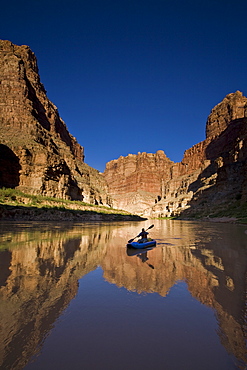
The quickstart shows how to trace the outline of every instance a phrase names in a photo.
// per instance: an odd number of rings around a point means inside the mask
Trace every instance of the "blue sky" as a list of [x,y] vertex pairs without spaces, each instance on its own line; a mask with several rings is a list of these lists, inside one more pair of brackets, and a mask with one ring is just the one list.
[[37,57],[41,80],[45,87],[49,98],[57,107],[70,132],[85,149],[85,163],[103,172],[106,162],[119,157],[145,151],[152,154],[161,149],[175,162],[181,161],[184,151],[193,145],[205,139],[205,124],[211,109],[229,93],[239,90],[247,95],[247,48],[246,43],[247,15],[247,0],[105,0],[8,0],[1,5],[0,38],[9,40],[18,45],[29,45]]

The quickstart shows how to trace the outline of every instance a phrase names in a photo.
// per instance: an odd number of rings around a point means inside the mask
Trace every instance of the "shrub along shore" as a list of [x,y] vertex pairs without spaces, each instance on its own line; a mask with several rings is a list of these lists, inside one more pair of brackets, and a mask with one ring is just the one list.
[[[89,221],[143,221],[147,219],[143,217],[129,213],[123,210],[117,210],[109,207],[89,204],[79,201],[74,201],[55,198],[38,195],[25,194],[15,189],[7,188],[0,188],[0,220],[5,221],[74,221],[82,222]],[[247,204],[242,205],[235,205],[226,209],[215,211],[208,215],[199,212],[189,216],[181,215],[177,217],[172,217],[172,219],[185,220],[196,220],[216,222],[223,222],[247,224]]]
[[0,220],[4,220],[8,221],[12,220],[21,221],[99,221],[142,221],[146,219],[134,214],[131,214],[125,211],[113,209],[109,207],[89,204],[83,202],[60,199],[38,195],[34,195],[26,194],[14,189],[6,188],[0,188]]

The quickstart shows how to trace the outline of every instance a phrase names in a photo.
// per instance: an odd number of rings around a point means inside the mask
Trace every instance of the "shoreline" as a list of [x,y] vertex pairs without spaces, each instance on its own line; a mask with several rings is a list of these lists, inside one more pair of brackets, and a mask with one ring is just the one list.
[[238,223],[238,219],[235,217],[230,217],[224,216],[226,217],[214,217],[216,218],[208,217],[204,218],[203,220],[210,222],[227,223]]
[[[23,206],[17,205],[19,206],[0,204],[0,221],[60,221],[75,222],[112,221],[145,221],[149,219],[147,218],[132,214],[124,214],[120,211],[119,213],[112,211],[108,213],[90,210],[82,210],[66,208],[66,209],[30,207]],[[226,216],[222,217],[207,217],[209,216],[198,219],[190,218],[174,218],[174,220],[183,221],[197,221],[219,223],[241,224],[242,222],[235,217]]]
[[77,221],[81,222],[94,221],[144,221],[148,219],[137,215],[126,214],[114,212],[106,213],[97,211],[89,210],[78,210],[66,208],[62,209],[50,208],[43,208],[33,207],[19,206],[6,205],[0,204],[0,221],[62,221],[73,222]]

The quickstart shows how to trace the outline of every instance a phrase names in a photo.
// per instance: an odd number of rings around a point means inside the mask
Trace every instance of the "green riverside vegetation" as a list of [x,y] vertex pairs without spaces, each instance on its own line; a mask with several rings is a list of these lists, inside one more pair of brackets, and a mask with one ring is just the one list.
[[0,188],[0,209],[7,211],[14,210],[21,210],[25,213],[25,209],[30,211],[34,211],[40,213],[43,211],[50,211],[51,214],[57,211],[68,213],[75,215],[106,215],[110,215],[114,216],[114,221],[119,215],[119,219],[125,219],[122,217],[126,216],[137,220],[141,220],[140,216],[133,215],[126,211],[122,210],[117,210],[106,206],[89,204],[81,201],[75,201],[56,198],[38,195],[33,195],[24,193],[18,190],[10,188]]

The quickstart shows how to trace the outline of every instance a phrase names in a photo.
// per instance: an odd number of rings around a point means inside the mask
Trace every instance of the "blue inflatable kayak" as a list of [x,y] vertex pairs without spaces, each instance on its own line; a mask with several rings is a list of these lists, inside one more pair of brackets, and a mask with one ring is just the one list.
[[150,247],[152,247],[156,246],[156,241],[154,240],[150,240],[146,242],[138,242],[138,241],[136,242],[128,243],[127,246],[129,248],[142,249]]

